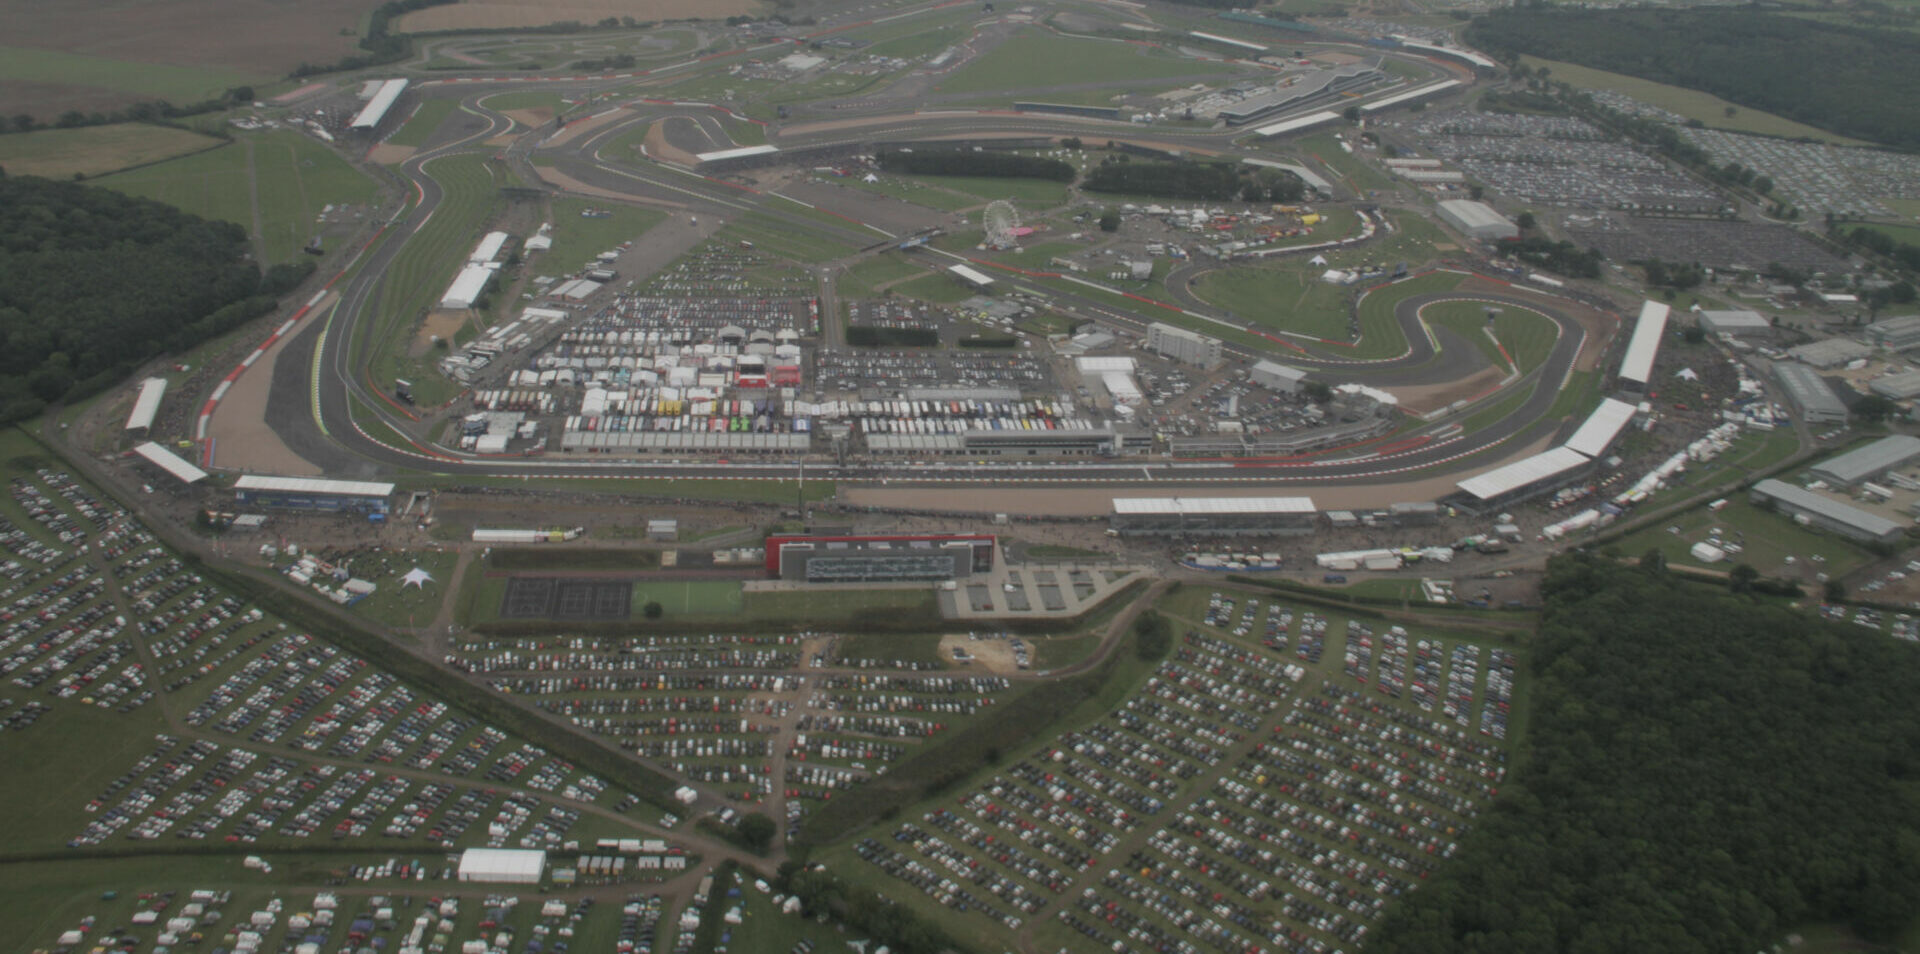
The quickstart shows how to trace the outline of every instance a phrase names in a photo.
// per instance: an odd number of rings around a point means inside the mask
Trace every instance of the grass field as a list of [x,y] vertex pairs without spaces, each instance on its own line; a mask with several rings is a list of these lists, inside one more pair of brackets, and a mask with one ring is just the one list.
[[[1637,556],[1656,548],[1672,563],[1704,567],[1689,552],[1693,543],[1707,540],[1717,527],[1723,540],[1732,540],[1744,546],[1744,551],[1713,567],[1724,571],[1737,563],[1749,563],[1766,576],[1823,572],[1837,578],[1873,560],[1873,555],[1840,537],[1801,527],[1784,515],[1766,512],[1747,502],[1742,494],[1731,494],[1728,505],[1715,514],[1702,506],[1620,539],[1616,544],[1626,556]],[[1796,560],[1793,566],[1783,562],[1791,555]]]
[[447,117],[451,114],[457,105],[457,101],[450,98],[432,98],[422,100],[417,109],[400,128],[387,137],[386,143],[394,145],[416,147],[424,145]]
[[[785,222],[761,214],[749,213],[738,217],[716,235],[716,240],[733,244],[742,240],[751,241],[761,251],[778,256],[804,262],[824,262],[854,254],[857,248],[822,236],[800,236]],[[796,206],[787,211],[806,212]],[[842,225],[849,224],[835,220]]]
[[1448,272],[1435,272],[1372,290],[1361,299],[1357,310],[1363,339],[1349,353],[1354,358],[1382,358],[1400,354],[1406,349],[1407,343],[1394,317],[1394,310],[1400,301],[1421,295],[1455,290],[1464,279],[1464,275]]
[[1351,289],[1319,281],[1316,268],[1279,266],[1233,266],[1206,272],[1191,290],[1202,299],[1224,310],[1232,317],[1275,330],[1332,340],[1346,340],[1351,312]]
[[660,602],[664,612],[663,618],[719,616],[737,614],[744,608],[742,589],[738,582],[715,581],[665,582],[647,581],[634,584],[632,603],[636,617],[640,616],[643,608],[649,602]]
[[964,29],[956,25],[946,25],[874,43],[862,51],[871,55],[910,59],[923,56],[931,56],[963,40],[966,35]]
[[230,88],[271,83],[276,77],[211,67],[192,67],[139,62],[58,51],[0,46],[0,80],[98,87],[135,94],[140,100],[163,100],[183,106],[222,96]]
[[1343,150],[1331,132],[1324,132],[1299,141],[1294,150],[1303,156],[1316,159],[1333,170],[1338,176],[1346,180],[1350,187],[1360,192],[1391,189],[1395,187],[1394,183],[1384,175]]
[[29,133],[0,136],[0,169],[11,175],[30,175],[65,179],[77,174],[90,177],[203,150],[218,145],[221,140],[173,127],[134,123],[64,129],[46,129]]
[[849,660],[887,660],[943,668],[950,666],[952,661],[942,658],[938,648],[942,635],[938,633],[906,634],[873,634],[853,633],[841,637],[835,648],[839,658]]
[[378,194],[374,183],[322,144],[297,133],[276,131],[253,136],[228,146],[97,179],[98,184],[129,194],[159,200],[204,217],[228,220],[252,231],[257,216],[260,239],[267,262],[287,261],[299,255],[301,247],[318,231],[317,218],[328,205],[367,205]]
[[[1580,88],[1614,90],[1651,105],[1662,107],[1690,119],[1697,119],[1710,128],[1792,138],[1806,136],[1841,145],[1868,145],[1863,142],[1767,113],[1737,105],[1707,93],[1568,63],[1540,59],[1528,56],[1522,60],[1536,69],[1545,67],[1551,70],[1551,78]],[[1732,116],[1725,114],[1729,106],[1736,110]]]
[[1179,58],[1123,42],[1054,37],[1025,31],[957,70],[934,88],[943,93],[997,92],[1101,81],[1115,82],[1176,77],[1205,77],[1233,73],[1225,64]]
[[903,253],[892,252],[879,255],[861,262],[836,277],[839,293],[844,298],[870,298],[875,296],[877,287],[886,283],[924,275],[928,272],[924,267],[905,258]]
[[[432,622],[453,583],[453,572],[458,560],[458,552],[451,550],[416,550],[386,553],[373,558],[361,557],[352,564],[355,575],[375,584],[378,588],[373,594],[353,604],[353,610],[388,627],[422,627]],[[433,575],[433,581],[417,587],[402,586],[402,577],[416,566]]]
[[1543,315],[1511,306],[1500,306],[1504,309],[1493,317],[1492,329],[1499,345],[1487,336],[1486,306],[1476,302],[1441,302],[1423,309],[1422,316],[1427,322],[1449,328],[1474,345],[1497,367],[1513,368],[1506,359],[1509,355],[1518,366],[1514,370],[1524,373],[1541,365],[1550,352],[1557,334],[1557,327]]
[[946,274],[930,274],[895,285],[893,289],[896,294],[937,304],[953,304],[972,296],[975,292]]
[[[614,249],[619,243],[637,238],[666,218],[666,212],[602,201],[592,202],[575,198],[558,198],[552,204],[554,246],[537,257],[535,268],[539,273],[554,275],[573,272],[593,261],[599,253]],[[609,218],[583,218],[580,213],[587,208],[605,209],[613,213]]]
[[1068,188],[1065,184],[1038,179],[989,177],[929,176],[915,176],[911,178],[929,185],[976,197],[979,205],[1002,198],[1023,206],[1042,208],[1051,208],[1066,202]]
[[931,589],[914,588],[906,589],[780,591],[747,593],[744,609],[752,618],[774,620],[810,620],[828,623],[847,620],[864,612],[884,613],[929,620],[938,618]]

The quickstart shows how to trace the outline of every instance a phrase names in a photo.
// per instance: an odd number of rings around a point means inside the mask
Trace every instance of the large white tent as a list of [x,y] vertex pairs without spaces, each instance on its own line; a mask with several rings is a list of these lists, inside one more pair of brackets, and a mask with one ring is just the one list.
[[536,884],[540,881],[546,862],[546,851],[531,850],[484,848],[469,848],[462,854],[458,869],[458,881],[465,882]]

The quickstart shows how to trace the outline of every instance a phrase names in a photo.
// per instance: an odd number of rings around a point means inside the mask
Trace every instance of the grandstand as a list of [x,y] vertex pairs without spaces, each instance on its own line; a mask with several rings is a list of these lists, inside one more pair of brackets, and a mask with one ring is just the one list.
[[1645,392],[1652,375],[1652,370],[1670,313],[1670,306],[1649,300],[1644,303],[1622,360],[1617,380],[1622,389],[1635,392]]

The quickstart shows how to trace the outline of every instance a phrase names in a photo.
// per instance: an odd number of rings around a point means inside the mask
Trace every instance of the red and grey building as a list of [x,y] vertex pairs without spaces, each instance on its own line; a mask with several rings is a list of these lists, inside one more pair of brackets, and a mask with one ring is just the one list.
[[933,582],[963,579],[993,570],[998,539],[993,534],[898,534],[894,535],[774,535],[766,539],[766,570],[770,576],[785,580],[825,583],[852,582]]

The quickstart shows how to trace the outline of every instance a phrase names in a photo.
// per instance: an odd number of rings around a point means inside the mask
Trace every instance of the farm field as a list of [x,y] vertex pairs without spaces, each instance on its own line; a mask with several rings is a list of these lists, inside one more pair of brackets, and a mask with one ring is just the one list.
[[968,63],[936,86],[941,93],[965,93],[1022,90],[1077,83],[1216,76],[1235,72],[1223,64],[1175,57],[1116,41],[1061,38],[1024,32]]
[[368,206],[376,196],[375,184],[322,144],[295,132],[277,131],[247,137],[231,145],[102,178],[96,183],[126,193],[159,200],[202,216],[234,222],[256,233],[268,262],[287,261],[300,254],[301,247],[323,227],[315,221],[328,206]]
[[[1711,94],[1573,64],[1524,56],[1522,60],[1537,70],[1543,67],[1551,70],[1551,78],[1583,88],[1612,90],[1626,94],[1643,102],[1670,110],[1690,119],[1698,119],[1710,128],[1788,138],[1809,137],[1837,145],[1869,145],[1863,142],[1767,113],[1736,105]],[[1729,107],[1735,110],[1732,116],[1726,114]]]
[[507,29],[544,26],[560,22],[597,23],[611,16],[654,21],[693,19],[717,19],[759,12],[762,5],[754,0],[650,0],[643,4],[617,3],[610,0],[559,0],[534,4],[525,0],[470,0],[455,4],[433,7],[404,14],[394,21],[394,32],[419,33]]
[[91,177],[219,146],[221,140],[173,127],[130,123],[67,129],[48,129],[0,137],[0,168],[10,175],[33,175],[51,178]]

